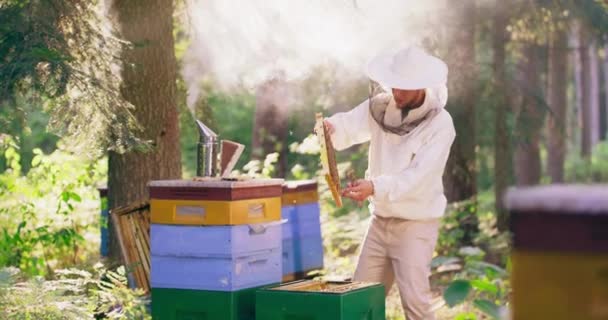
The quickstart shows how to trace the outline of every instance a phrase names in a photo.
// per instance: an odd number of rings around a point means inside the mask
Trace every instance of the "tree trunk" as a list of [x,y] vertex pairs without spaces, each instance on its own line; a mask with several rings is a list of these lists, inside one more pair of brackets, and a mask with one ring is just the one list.
[[601,134],[600,107],[600,60],[599,62],[597,43],[595,39],[591,41],[589,48],[589,91],[590,115],[589,113],[590,121],[590,143],[591,151],[599,143]]
[[605,141],[608,140],[608,46],[604,46],[604,58],[602,62],[603,80],[603,112],[602,122],[600,135],[600,139]]
[[582,145],[581,153],[583,157],[588,158],[590,157],[594,146],[599,142],[599,87],[598,70],[599,66],[596,46],[593,40],[589,40],[585,29],[581,27],[580,44],[580,53],[582,72],[581,76],[582,80],[581,108],[582,128],[581,147]]
[[[134,105],[133,113],[143,131],[141,137],[152,142],[152,149],[148,152],[140,152],[134,151],[121,154],[110,152],[109,157],[108,189],[109,207],[114,208],[148,198],[147,184],[150,180],[167,179],[177,179],[181,177],[181,160],[179,138],[178,115],[176,104],[176,61],[174,53],[173,26],[173,2],[169,0],[114,0],[112,12],[123,38],[133,43],[133,48],[123,51],[122,90],[123,97]],[[111,236],[111,256],[117,257],[118,249],[115,238]]]
[[541,171],[540,142],[544,119],[544,106],[541,104],[542,100],[542,88],[540,76],[539,48],[535,45],[525,45],[524,54],[519,64],[520,73],[522,76],[521,86],[519,91],[522,92],[522,104],[517,117],[517,143],[515,153],[515,173],[517,185],[535,185],[540,183]]
[[582,124],[583,123],[582,116],[584,89],[583,82],[583,57],[581,48],[583,47],[579,23],[574,23],[573,27],[574,27],[570,34],[572,46],[575,48],[572,52],[572,62],[574,67],[575,95],[575,105],[573,109],[572,119],[569,123],[569,130],[572,138],[570,139],[570,146],[578,148],[581,147],[581,143],[583,135]]
[[564,182],[564,166],[566,150],[566,129],[567,123],[566,119],[567,99],[567,91],[568,43],[567,34],[563,31],[556,31],[552,36],[549,51],[549,60],[547,101],[550,109],[550,114],[547,120],[547,171],[552,183],[560,183]]
[[504,231],[508,230],[508,214],[504,207],[503,196],[506,190],[512,181],[512,157],[510,136],[508,126],[508,119],[510,108],[509,98],[506,93],[510,92],[509,87],[510,84],[507,78],[506,71],[506,43],[508,40],[507,28],[509,17],[508,13],[509,5],[506,1],[498,1],[493,19],[493,37],[492,41],[493,51],[493,70],[494,76],[493,80],[494,90],[496,97],[495,124],[495,199],[495,205],[497,213],[497,226],[500,231]]
[[253,158],[264,160],[265,155],[276,152],[279,152],[279,158],[276,168],[275,177],[285,177],[287,170],[287,154],[288,148],[287,144],[288,124],[289,92],[288,85],[282,78],[278,77],[266,82],[259,87],[256,93],[256,106],[252,142],[252,154]]
[[444,179],[446,196],[450,202],[466,200],[475,196],[477,192],[476,183],[476,125],[475,106],[477,99],[477,72],[475,52],[476,2],[472,0],[465,0],[455,3],[450,3],[450,15],[447,20],[454,23],[448,26],[449,38],[447,61],[451,74],[448,85],[450,94],[448,109],[453,118],[457,134],[447,164]]

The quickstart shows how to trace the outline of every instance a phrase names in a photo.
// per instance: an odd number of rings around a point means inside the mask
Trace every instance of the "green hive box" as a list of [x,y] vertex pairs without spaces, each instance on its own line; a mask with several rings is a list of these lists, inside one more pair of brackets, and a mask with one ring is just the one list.
[[385,320],[385,303],[384,286],[376,283],[344,282],[328,282],[307,280],[292,283],[277,287],[258,290],[256,294],[256,319],[261,320]]
[[152,316],[154,320],[255,320],[255,293],[260,287],[231,292],[217,291],[208,291],[176,289],[152,288]]

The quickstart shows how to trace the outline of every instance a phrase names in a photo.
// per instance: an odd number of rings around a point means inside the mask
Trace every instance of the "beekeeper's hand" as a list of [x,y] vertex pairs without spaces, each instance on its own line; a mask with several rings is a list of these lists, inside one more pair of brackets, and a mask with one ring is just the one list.
[[335,132],[335,128],[331,122],[330,122],[326,119],[323,120],[324,124],[329,134],[331,135]]
[[374,193],[374,187],[372,181],[368,180],[358,180],[354,182],[349,184],[342,192],[342,196],[349,198],[356,201],[362,201],[366,199]]

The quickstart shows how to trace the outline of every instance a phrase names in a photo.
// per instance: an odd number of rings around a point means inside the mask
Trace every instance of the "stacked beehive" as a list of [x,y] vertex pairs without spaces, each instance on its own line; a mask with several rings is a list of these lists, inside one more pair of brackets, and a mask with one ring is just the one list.
[[154,181],[150,183],[151,213],[151,259],[152,313],[154,319],[172,320],[187,319],[237,319],[242,320],[255,319],[255,291],[260,288],[280,282],[282,274],[281,252],[281,198],[283,181],[278,179],[230,182],[216,180],[196,181]]
[[286,183],[283,188],[282,205],[282,217],[288,221],[283,225],[283,275],[285,281],[301,278],[306,275],[310,271],[323,268],[323,248],[320,221],[320,210],[318,201],[317,182],[310,180],[308,181],[294,181]]
[[511,230],[513,234],[512,266],[511,281],[513,292],[511,299],[512,319],[523,320],[550,319],[554,320],[579,319],[608,319],[608,186],[580,186],[555,185],[511,190],[506,197],[506,203],[511,213]]

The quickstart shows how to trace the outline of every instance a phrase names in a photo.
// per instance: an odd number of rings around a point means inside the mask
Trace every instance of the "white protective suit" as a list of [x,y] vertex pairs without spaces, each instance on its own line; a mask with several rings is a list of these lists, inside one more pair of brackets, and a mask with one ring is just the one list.
[[[401,136],[384,131],[370,115],[368,99],[348,112],[338,113],[327,119],[334,126],[335,130],[331,137],[334,147],[339,151],[354,145],[370,141],[366,178],[373,182],[375,194],[370,198],[370,213],[382,217],[390,217],[414,220],[423,220],[441,217],[444,213],[447,203],[443,190],[442,177],[452,143],[455,137],[455,131],[451,116],[443,109],[447,100],[447,89],[443,86],[435,89],[426,89],[426,97],[422,106],[411,111],[403,121],[408,122],[415,122],[429,111],[434,113],[405,135]],[[394,105],[394,100],[390,94],[384,93],[373,98],[373,103],[389,103],[386,111],[387,123],[395,120],[400,112]]]
[[446,201],[443,191],[442,177],[451,146],[455,137],[455,131],[451,117],[444,109],[447,98],[447,89],[443,86],[435,89],[426,89],[424,105],[410,111],[404,119],[400,109],[396,108],[392,95],[386,93],[372,98],[373,114],[379,114],[383,125],[392,127],[403,126],[408,133],[401,135],[385,131],[371,115],[368,100],[350,111],[334,115],[327,120],[336,128],[331,137],[335,148],[341,150],[352,145],[370,141],[369,154],[369,167],[365,176],[374,183],[374,194],[370,200],[371,223],[363,243],[356,270],[353,278],[357,281],[382,282],[388,295],[395,281],[399,290],[405,315],[411,320],[435,320],[431,304],[432,295],[429,280],[431,262],[440,224],[439,219],[444,213]]

